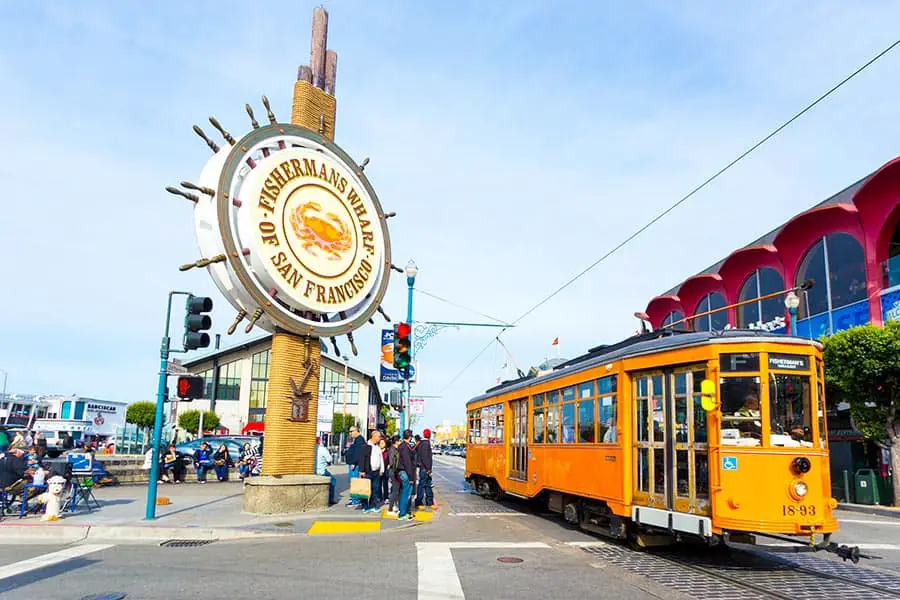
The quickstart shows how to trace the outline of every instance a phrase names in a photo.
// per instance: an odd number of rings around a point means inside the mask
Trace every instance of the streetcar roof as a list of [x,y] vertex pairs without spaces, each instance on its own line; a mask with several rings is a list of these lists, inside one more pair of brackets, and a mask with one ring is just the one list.
[[467,404],[531,387],[537,384],[557,379],[607,363],[631,357],[687,347],[715,343],[772,342],[805,346],[820,346],[819,342],[810,339],[770,333],[765,331],[732,329],[723,331],[705,332],[684,332],[669,330],[661,330],[632,337],[612,345],[604,345],[593,348],[587,353],[556,366],[551,372],[536,376],[529,376],[515,380],[505,382],[468,401]]

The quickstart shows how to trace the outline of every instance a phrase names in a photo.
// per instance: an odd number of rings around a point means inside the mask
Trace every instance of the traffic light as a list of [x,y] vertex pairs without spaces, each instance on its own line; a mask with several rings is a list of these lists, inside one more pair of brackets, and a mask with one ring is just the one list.
[[177,396],[182,399],[190,400],[202,398],[204,394],[204,378],[197,376],[179,376],[177,383]]
[[190,295],[186,302],[185,331],[183,345],[186,350],[190,350],[209,347],[210,341],[210,336],[202,331],[211,328],[211,317],[207,314],[203,314],[211,311],[213,307],[212,299],[207,297],[197,297]]
[[411,361],[411,325],[407,323],[398,323],[394,328],[393,365],[396,369],[401,370],[406,374]]

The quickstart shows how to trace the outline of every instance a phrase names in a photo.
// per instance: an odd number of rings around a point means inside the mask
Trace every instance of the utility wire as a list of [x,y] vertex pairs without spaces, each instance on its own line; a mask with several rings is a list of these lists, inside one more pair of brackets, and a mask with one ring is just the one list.
[[[530,308],[512,322],[512,325],[516,325],[525,318],[634,239],[735,165],[828,97],[858,75],[891,51],[900,44],[900,38],[891,44],[789,119],[783,123],[740,155],[655,217],[586,268],[574,276],[549,295]],[[445,390],[462,376],[475,361],[486,351],[488,347],[506,331],[506,327],[466,365],[444,388]]]
[[704,188],[728,170],[813,108],[829,96],[900,44],[900,39],[898,39],[867,62],[782,124],[714,174],[640,228],[587,267],[513,321],[513,324],[517,324],[533,312],[637,237],[653,225]]
[[442,394],[460,378],[468,369],[473,364],[487,351],[494,342],[499,341],[499,338],[506,329],[505,327],[502,331],[489,341],[487,345],[483,347],[475,357],[466,364],[449,383],[444,386],[440,392]]
[[504,325],[510,325],[509,321],[502,320],[470,308],[461,305],[419,288],[414,288],[414,292],[417,292],[441,301],[455,307],[459,308],[486,318],[501,324]]

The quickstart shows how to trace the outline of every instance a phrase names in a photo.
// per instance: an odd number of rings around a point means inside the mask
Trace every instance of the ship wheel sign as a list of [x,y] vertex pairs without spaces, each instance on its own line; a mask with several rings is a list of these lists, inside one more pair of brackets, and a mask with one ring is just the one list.
[[195,183],[180,183],[188,192],[172,187],[165,189],[195,202],[195,229],[202,259],[180,268],[206,267],[220,291],[236,309],[237,317],[227,332],[231,335],[242,320],[248,318],[247,333],[255,326],[273,332],[279,329],[301,335],[330,338],[338,355],[336,336],[347,335],[354,355],[358,353],[351,332],[371,319],[376,310],[389,320],[380,306],[387,288],[391,268],[403,272],[391,264],[389,235],[386,220],[395,213],[385,214],[363,171],[368,159],[359,165],[320,132],[276,121],[266,98],[262,97],[271,124],[260,127],[249,104],[246,108],[254,129],[237,141],[212,117],[210,121],[227,143],[221,148],[196,125],[194,129],[214,152]]

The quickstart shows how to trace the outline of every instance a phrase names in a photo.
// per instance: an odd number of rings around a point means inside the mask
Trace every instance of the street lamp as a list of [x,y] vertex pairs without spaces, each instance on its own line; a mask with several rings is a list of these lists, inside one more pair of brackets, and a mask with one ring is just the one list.
[[2,396],[3,402],[0,402],[1,407],[4,401],[7,405],[7,412],[4,421],[5,424],[8,424],[9,415],[10,411],[10,407],[8,402],[6,393],[7,389],[7,382],[8,372],[0,368],[0,372],[4,373],[3,389]]
[[[410,352],[411,364],[414,359],[412,325],[413,327],[413,292],[415,280],[418,272],[418,268],[414,261],[410,259],[406,266],[405,272],[407,276],[408,292],[407,315],[407,322],[410,327]],[[409,372],[407,367],[406,378],[406,400],[401,402],[400,429],[401,436],[406,428],[406,406],[410,404],[411,384],[409,377]]]
[[792,291],[785,296],[784,303],[789,312],[788,335],[796,335],[794,329],[796,321],[796,312],[800,302],[800,297]]

